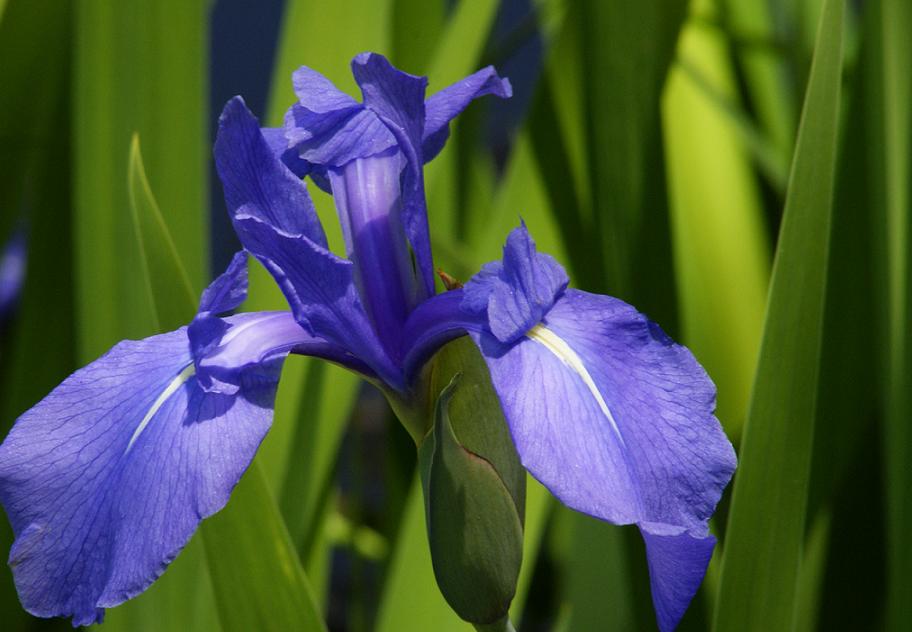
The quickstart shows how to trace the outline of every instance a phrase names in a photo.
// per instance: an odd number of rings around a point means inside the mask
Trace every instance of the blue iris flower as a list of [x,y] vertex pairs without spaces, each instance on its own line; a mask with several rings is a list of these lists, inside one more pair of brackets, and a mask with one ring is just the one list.
[[[662,630],[674,629],[702,580],[715,543],[706,525],[735,467],[735,454],[714,415],[715,387],[690,352],[621,300],[569,288],[567,274],[553,258],[538,252],[524,224],[508,235],[502,261],[489,263],[462,288],[436,295],[421,169],[447,141],[449,122],[479,95],[511,96],[510,84],[488,67],[425,99],[426,79],[402,73],[377,54],[361,54],[351,64],[364,101],[358,103],[308,67],[293,74],[298,101],[289,111],[283,128],[262,129],[239,97],[229,101],[222,114],[214,153],[233,223],[244,249],[202,295],[199,312],[188,327],[138,341],[125,341],[71,376],[18,420],[0,449],[0,496],[16,536],[9,559],[22,604],[36,616],[70,616],[76,626],[101,621],[105,610],[141,593],[158,577],[191,537],[200,520],[222,509],[269,428],[281,366],[289,352],[320,357],[359,373],[400,403],[421,399],[421,369],[443,343],[468,334],[483,354],[522,464],[567,506],[616,524],[637,524],[644,538],[657,618]],[[247,253],[256,257],[275,278],[291,310],[225,316],[247,297]],[[347,259],[331,252],[303,180],[305,175],[333,194],[345,238]]]

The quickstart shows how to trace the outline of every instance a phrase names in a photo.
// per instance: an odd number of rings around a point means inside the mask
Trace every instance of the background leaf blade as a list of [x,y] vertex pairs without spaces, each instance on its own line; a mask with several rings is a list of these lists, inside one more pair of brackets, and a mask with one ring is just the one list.
[[745,429],[726,536],[719,596],[714,621],[714,630],[791,629],[795,622],[798,574],[803,547],[824,306],[842,74],[843,0],[828,0],[822,13],[815,56],[806,94],[772,280],[763,340],[748,420]]

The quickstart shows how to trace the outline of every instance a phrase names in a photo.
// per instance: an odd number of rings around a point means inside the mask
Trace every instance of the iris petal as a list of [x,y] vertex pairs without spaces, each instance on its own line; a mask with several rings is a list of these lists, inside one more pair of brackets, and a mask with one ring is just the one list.
[[395,146],[397,140],[375,113],[360,106],[354,109],[326,114],[314,113],[295,103],[286,115],[286,137],[302,160],[312,165],[315,170],[323,174],[329,167],[340,167],[354,160],[379,154]]
[[25,230],[19,229],[7,242],[0,253],[0,321],[12,310],[18,300],[25,278],[27,259],[27,242]]
[[305,235],[313,242],[325,248],[327,244],[325,235],[304,183],[277,158],[263,136],[255,117],[249,111],[240,97],[235,97],[226,104],[219,121],[219,129],[214,151],[218,173],[223,184],[226,202],[232,215],[243,213],[257,218],[287,233]]
[[254,254],[273,276],[282,290],[298,322],[312,334],[335,344],[360,359],[389,384],[395,387],[402,386],[401,372],[394,366],[377,339],[361,303],[353,281],[352,264],[310,241],[307,237],[287,234],[256,218],[240,215],[235,218],[235,228],[245,247]]
[[199,521],[222,508],[270,426],[280,361],[270,362],[244,374],[236,394],[205,393],[197,383],[184,329],[138,341],[123,341],[101,358],[72,375],[19,419],[0,449],[0,497],[17,536],[9,559],[22,604],[37,616],[71,616],[77,626],[102,620],[103,608],[112,607],[140,593],[160,575],[193,534]]
[[206,288],[201,296],[199,310],[201,312],[224,313],[237,308],[247,297],[248,286],[247,265],[247,252],[241,251],[234,255],[225,272],[218,277]]
[[293,87],[300,104],[309,111],[320,114],[353,108],[356,108],[361,105],[350,96],[338,90],[331,81],[317,71],[303,65],[293,73],[292,78]]
[[[735,453],[714,416],[715,387],[687,349],[674,343],[653,323],[621,300],[568,289],[559,297],[542,322],[515,343],[505,344],[488,332],[472,334],[487,362],[523,465],[567,506],[617,524],[635,523],[654,537],[685,534],[690,540],[652,540],[650,558],[657,612],[666,619],[663,629],[669,629],[670,613],[681,616],[700,583],[710,553],[706,552],[707,522],[735,468]],[[680,566],[672,554],[680,555],[688,570],[687,577],[665,576]],[[693,541],[704,543],[676,553],[675,542]]]
[[288,139],[286,137],[284,127],[274,128],[265,127],[260,129],[264,139],[275,157],[279,158],[286,167],[299,178],[303,177],[309,173],[311,169],[311,165],[299,157],[298,152],[294,149],[289,149]]
[[716,542],[714,536],[694,537],[685,532],[675,535],[664,535],[650,532],[649,528],[641,526],[640,530],[645,542],[652,596],[658,625],[661,632],[670,632],[676,628],[693,596],[702,582]]
[[503,261],[486,265],[480,274],[469,281],[465,287],[463,309],[474,312],[486,311],[490,330],[502,342],[512,342],[518,339],[542,319],[568,284],[569,280],[563,268],[551,256],[536,252],[535,245],[524,224],[511,231],[503,250]]
[[433,94],[425,103],[426,116],[423,133],[422,150],[424,162],[429,162],[441,151],[449,136],[449,122],[464,110],[474,99],[487,95],[493,95],[503,98],[511,98],[512,90],[509,80],[500,78],[491,65]]

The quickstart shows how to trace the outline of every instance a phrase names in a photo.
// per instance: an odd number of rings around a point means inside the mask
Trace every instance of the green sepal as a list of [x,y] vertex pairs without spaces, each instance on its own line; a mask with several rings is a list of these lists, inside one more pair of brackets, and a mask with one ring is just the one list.
[[515,593],[522,557],[525,475],[515,450],[485,364],[469,340],[464,338],[451,343],[438,354],[430,376],[431,393],[439,393],[434,406],[433,424],[418,448],[425,503],[427,528],[433,567],[438,586],[450,606],[464,620],[477,624],[492,624],[504,619]]

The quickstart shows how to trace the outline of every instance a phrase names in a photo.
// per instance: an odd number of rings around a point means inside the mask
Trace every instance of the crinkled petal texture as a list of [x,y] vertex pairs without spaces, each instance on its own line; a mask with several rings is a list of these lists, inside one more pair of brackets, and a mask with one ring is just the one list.
[[362,92],[363,104],[336,89],[322,74],[306,67],[299,68],[292,77],[298,101],[287,112],[285,120],[286,147],[273,146],[273,151],[295,171],[306,171],[288,159],[288,147],[296,151],[299,159],[310,166],[307,170],[321,188],[328,190],[328,171],[342,168],[353,161],[391,153],[400,153],[404,157],[401,178],[401,222],[415,257],[422,284],[422,299],[432,295],[434,288],[433,266],[426,212],[422,166],[438,154],[449,135],[448,123],[474,99],[491,93],[505,99],[513,94],[509,82],[498,77],[493,68],[488,67],[454,84],[425,100],[427,79],[399,71],[384,56],[373,53],[361,53],[352,60],[352,73]]
[[425,101],[425,121],[423,133],[422,150],[424,162],[429,162],[440,152],[449,136],[449,122],[464,110],[474,99],[488,95],[494,95],[500,98],[511,98],[512,88],[509,80],[499,77],[492,66],[488,66],[434,94]]
[[486,312],[489,329],[501,342],[512,342],[518,339],[541,320],[554,303],[557,296],[567,287],[569,280],[563,268],[549,255],[537,253],[535,245],[524,224],[511,232],[503,249],[503,261],[490,263],[465,286],[463,305],[469,312]]
[[99,359],[69,377],[37,405],[21,416],[0,448],[0,496],[16,536],[9,559],[23,606],[37,616],[71,616],[76,626],[100,621],[106,607],[114,606],[142,592],[163,572],[194,532],[200,520],[222,509],[269,427],[281,365],[290,351],[328,358],[357,370],[366,368],[343,349],[304,330],[290,312],[259,312],[220,318],[215,314],[238,307],[247,291],[246,253],[237,253],[227,270],[203,292],[199,312],[189,327],[143,340],[121,342]]
[[206,393],[197,382],[185,328],[139,341],[123,341],[101,358],[75,373],[19,419],[0,449],[0,497],[17,536],[9,558],[22,604],[37,616],[72,616],[74,625],[85,625],[101,620],[104,610],[139,594],[157,578],[190,538],[200,520],[222,509],[269,427],[281,358],[248,367],[239,378],[239,388],[234,394]]
[[567,289],[541,322],[516,343],[505,344],[489,333],[473,334],[487,361],[520,457],[525,467],[567,506],[617,524],[637,523],[647,538],[654,599],[662,630],[673,629],[699,586],[713,545],[706,524],[735,468],[735,453],[714,416],[715,390],[711,381],[687,349],[674,343],[653,323],[624,302],[608,297]]
[[354,283],[351,263],[328,250],[326,240],[305,185],[272,152],[255,118],[237,97],[227,104],[221,118],[215,149],[216,162],[235,229],[245,249],[256,257],[273,276],[282,290],[298,323],[311,335],[332,344],[368,367],[367,373],[379,376],[393,386],[402,385],[401,372],[390,360],[371,327]]
[[675,343],[654,323],[621,300],[566,288],[566,276],[554,259],[538,253],[524,225],[513,230],[504,249],[504,262],[490,264],[464,288],[460,310],[487,318],[482,329],[467,328],[485,358],[523,465],[567,506],[617,524],[637,524],[645,538],[657,619],[662,631],[674,629],[701,582],[715,542],[708,532],[708,521],[736,466],[735,453],[714,415],[715,386],[687,348]]

